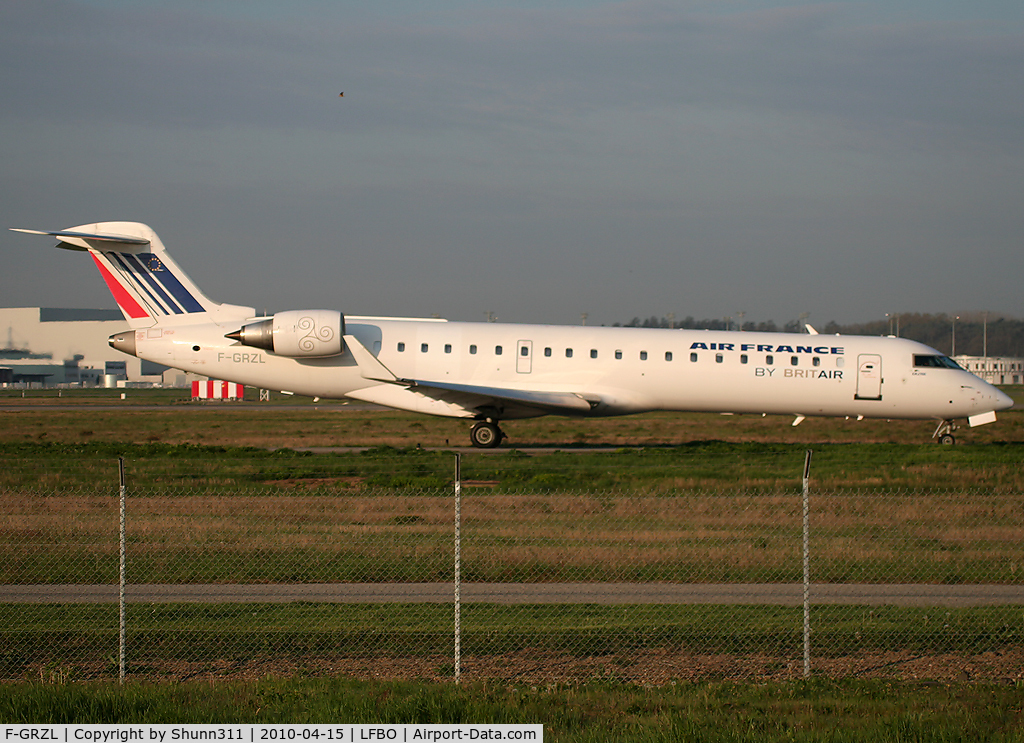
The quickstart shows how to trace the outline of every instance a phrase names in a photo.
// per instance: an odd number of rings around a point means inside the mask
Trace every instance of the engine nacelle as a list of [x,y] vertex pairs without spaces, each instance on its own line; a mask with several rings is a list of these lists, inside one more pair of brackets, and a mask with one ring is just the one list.
[[281,311],[269,318],[248,324],[225,337],[239,341],[242,345],[264,349],[277,355],[298,358],[325,357],[341,354],[344,350],[343,337],[345,330],[344,316],[341,312],[330,310]]

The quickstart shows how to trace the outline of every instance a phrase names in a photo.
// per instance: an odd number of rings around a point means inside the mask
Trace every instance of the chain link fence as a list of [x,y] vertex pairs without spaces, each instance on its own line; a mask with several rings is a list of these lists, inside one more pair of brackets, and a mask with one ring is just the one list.
[[684,477],[669,478],[669,485],[605,488],[599,476],[569,488],[561,475],[527,488],[510,486],[497,459],[456,482],[454,456],[438,455],[429,465],[398,456],[302,476],[302,463],[278,467],[239,462],[209,468],[188,458],[162,465],[129,460],[124,498],[124,591],[121,597],[120,492],[115,462],[68,462],[35,474],[11,462],[0,488],[0,677],[7,679],[256,677],[268,674],[336,674],[360,677],[551,681],[605,678],[655,684],[697,678],[791,678],[803,675],[806,651],[811,674],[1017,680],[1024,678],[1024,493],[991,487],[957,491],[809,488],[809,635],[805,635],[803,494],[800,487],[746,485],[734,490],[689,489]]

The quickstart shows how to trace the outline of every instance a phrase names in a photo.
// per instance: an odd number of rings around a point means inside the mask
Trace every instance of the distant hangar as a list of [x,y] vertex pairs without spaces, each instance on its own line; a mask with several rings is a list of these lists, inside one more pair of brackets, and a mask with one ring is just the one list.
[[120,311],[115,309],[31,308],[0,308],[0,384],[29,386],[100,385],[112,378],[121,382],[186,386],[189,381],[185,373],[122,354],[108,345],[109,335],[129,329]]

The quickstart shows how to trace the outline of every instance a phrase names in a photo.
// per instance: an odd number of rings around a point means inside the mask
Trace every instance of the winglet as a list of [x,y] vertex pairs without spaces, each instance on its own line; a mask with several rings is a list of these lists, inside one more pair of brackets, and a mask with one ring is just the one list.
[[345,335],[344,339],[348,349],[352,354],[360,370],[361,376],[370,380],[397,383],[401,381],[389,370],[353,335]]

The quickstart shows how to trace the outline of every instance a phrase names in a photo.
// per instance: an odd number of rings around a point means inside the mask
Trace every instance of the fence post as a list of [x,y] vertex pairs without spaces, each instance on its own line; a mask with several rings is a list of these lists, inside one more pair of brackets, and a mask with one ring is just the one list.
[[812,454],[812,450],[806,450],[802,486],[803,536],[803,649],[804,653],[803,664],[803,675],[805,679],[810,677],[810,566],[809,543],[810,522],[809,517],[809,477]]
[[460,681],[461,671],[461,523],[461,453],[455,452],[455,479],[454,484],[455,506],[455,538],[454,561],[454,680],[457,685]]
[[126,663],[126,611],[125,594],[126,572],[126,484],[124,458],[120,456],[118,460],[119,474],[119,628],[119,683],[123,684],[125,679]]

